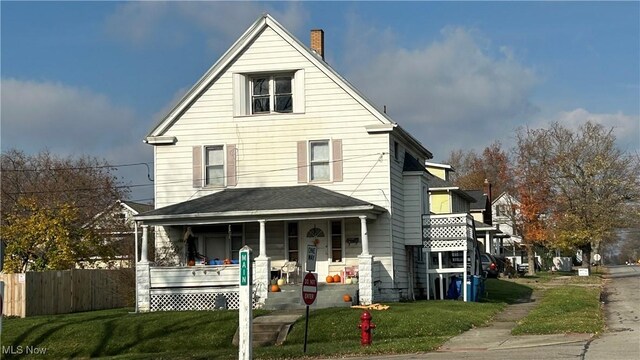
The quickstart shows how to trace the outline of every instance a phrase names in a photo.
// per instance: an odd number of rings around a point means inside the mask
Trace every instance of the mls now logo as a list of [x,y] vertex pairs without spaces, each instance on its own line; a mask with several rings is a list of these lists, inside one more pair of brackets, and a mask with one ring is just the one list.
[[45,355],[47,351],[47,348],[36,347],[32,346],[22,346],[20,345],[16,346],[10,345],[12,346],[2,346],[2,354],[4,355],[8,354],[13,355]]

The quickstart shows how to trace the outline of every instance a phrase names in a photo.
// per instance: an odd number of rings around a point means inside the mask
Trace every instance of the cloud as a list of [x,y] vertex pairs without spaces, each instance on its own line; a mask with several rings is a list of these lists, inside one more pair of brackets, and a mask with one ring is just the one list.
[[[1,81],[1,114],[2,124],[1,142],[3,150],[13,148],[30,153],[36,153],[45,149],[62,156],[71,156],[88,155],[106,159],[112,164],[125,164],[152,161],[152,151],[149,146],[145,146],[141,142],[149,123],[139,120],[133,110],[113,103],[107,96],[89,90],[74,87],[60,83],[48,82],[25,81],[4,77]],[[126,178],[134,184],[146,180],[146,168],[124,167],[118,175]]]
[[345,49],[351,54],[344,56],[348,69],[346,76],[380,108],[387,105],[389,115],[421,141],[439,159],[447,158],[449,150],[473,147],[481,147],[503,137],[508,137],[519,122],[537,112],[537,107],[528,100],[539,80],[534,70],[520,63],[509,48],[501,46],[494,49],[489,41],[475,31],[459,27],[444,28],[438,40],[426,45],[404,48],[396,45],[395,36],[389,29],[380,30],[360,24],[356,20],[351,22],[351,29],[348,33]]
[[592,113],[582,108],[578,108],[573,110],[560,112],[548,120],[542,119],[538,121],[539,126],[546,126],[551,122],[556,122],[573,129],[578,129],[580,126],[588,121],[594,122],[602,125],[606,128],[613,128],[613,133],[616,137],[618,146],[624,151],[636,151],[640,152],[640,116],[636,115],[628,115],[621,112],[611,113]]
[[295,31],[304,25],[310,16],[298,2],[279,3],[277,7],[273,4],[250,2],[186,1],[188,2],[124,2],[118,6],[115,12],[106,19],[105,28],[108,33],[117,38],[137,46],[149,43],[159,42],[165,45],[182,41],[188,31],[196,31],[204,34],[210,47],[215,50],[224,50],[244,32],[261,14],[268,12],[291,31]]

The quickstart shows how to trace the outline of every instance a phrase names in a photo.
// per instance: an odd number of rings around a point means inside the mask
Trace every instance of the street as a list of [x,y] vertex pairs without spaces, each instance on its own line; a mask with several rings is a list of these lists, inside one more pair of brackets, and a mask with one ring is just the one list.
[[606,280],[604,301],[607,330],[603,335],[587,344],[584,359],[588,360],[605,359],[640,359],[640,266],[627,266],[623,265],[608,267],[609,275]]

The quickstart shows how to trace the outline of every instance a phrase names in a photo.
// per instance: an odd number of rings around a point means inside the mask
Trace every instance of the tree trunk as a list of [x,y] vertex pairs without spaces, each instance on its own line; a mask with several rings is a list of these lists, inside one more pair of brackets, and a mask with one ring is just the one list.
[[582,267],[590,270],[591,257],[591,253],[592,247],[590,242],[588,243],[583,245],[579,248],[582,250]]
[[528,271],[527,274],[530,275],[535,275],[535,250],[533,245],[528,245],[527,248],[528,267]]

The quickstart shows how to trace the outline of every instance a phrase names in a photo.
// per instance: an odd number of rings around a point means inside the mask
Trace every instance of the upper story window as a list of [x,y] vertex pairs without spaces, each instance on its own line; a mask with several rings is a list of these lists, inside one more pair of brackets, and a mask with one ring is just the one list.
[[290,75],[273,75],[267,76],[264,75],[251,78],[251,113],[255,114],[270,113],[274,112],[279,113],[289,113],[293,112],[293,98],[292,85],[293,77]]
[[305,112],[305,69],[288,69],[271,73],[251,73],[247,74],[239,73],[232,73],[233,101],[233,108],[234,116],[243,116],[277,114],[300,114]]
[[224,186],[225,181],[224,162],[224,146],[210,146],[206,148],[206,158],[205,181],[205,185]]
[[200,188],[204,186],[220,187],[225,186],[237,186],[237,180],[236,172],[237,164],[237,158],[236,156],[237,148],[235,144],[227,144],[225,145],[193,146],[192,153],[192,186],[195,188]]
[[342,139],[333,139],[331,140],[306,140],[297,142],[297,160],[298,172],[297,170],[298,183],[321,182],[339,182],[343,181],[343,162]]
[[328,139],[323,141],[310,141],[310,181],[330,181],[330,167],[329,169],[330,157],[329,143]]

